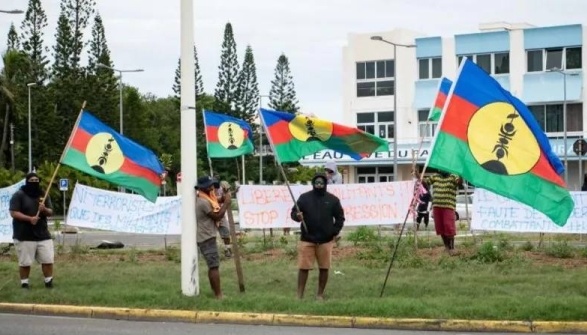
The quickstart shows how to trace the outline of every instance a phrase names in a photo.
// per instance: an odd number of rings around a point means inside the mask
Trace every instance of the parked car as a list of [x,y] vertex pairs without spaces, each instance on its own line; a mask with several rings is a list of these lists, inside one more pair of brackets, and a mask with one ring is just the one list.
[[471,219],[472,215],[473,207],[473,193],[466,196],[463,194],[459,194],[456,198],[456,220],[461,220]]
[[[473,193],[466,196],[463,194],[458,194],[456,198],[456,208],[455,212],[456,220],[462,220],[471,219],[472,215],[473,207]],[[430,217],[433,218],[433,214],[430,208]],[[466,199],[468,199],[468,203],[466,205]]]

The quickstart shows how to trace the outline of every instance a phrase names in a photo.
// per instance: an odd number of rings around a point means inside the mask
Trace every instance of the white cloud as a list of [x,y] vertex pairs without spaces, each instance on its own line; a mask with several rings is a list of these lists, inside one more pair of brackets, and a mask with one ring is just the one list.
[[[290,60],[299,100],[303,110],[337,121],[342,121],[342,49],[348,33],[384,31],[398,27],[415,30],[431,36],[475,32],[479,23],[495,21],[526,22],[543,26],[586,22],[587,0],[493,0],[488,2],[465,0],[416,0],[412,1],[398,0],[277,0],[225,0],[220,1],[195,1],[195,35],[206,92],[213,93],[217,79],[224,25],[230,20],[233,26],[241,63],[247,43],[252,46],[255,54],[261,93],[268,94],[278,56],[284,52]],[[163,96],[170,95],[180,50],[179,41],[179,0],[98,0],[97,8],[102,16],[115,65],[121,68],[143,68],[146,72],[125,75],[125,82],[138,87],[141,91]],[[45,40],[50,46],[53,42],[59,9],[59,0],[42,0],[50,24],[45,33]],[[23,15],[0,15],[0,50],[5,49],[7,32],[11,21],[19,28]],[[0,9],[26,9],[28,0],[1,0]]]

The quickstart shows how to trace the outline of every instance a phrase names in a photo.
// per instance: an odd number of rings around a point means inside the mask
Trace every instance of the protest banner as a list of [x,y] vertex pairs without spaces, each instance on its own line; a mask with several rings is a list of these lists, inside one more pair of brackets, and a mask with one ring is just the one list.
[[[413,194],[413,181],[359,184],[328,185],[328,190],[340,199],[345,212],[345,226],[372,225],[399,224],[403,222]],[[289,213],[294,205],[286,185],[273,186],[253,185],[241,185],[237,197],[239,212],[239,224],[242,229],[280,228],[299,227],[299,223],[292,220]],[[292,191],[297,200],[301,193],[311,190],[311,185],[291,185]]]
[[0,243],[12,243],[13,241],[12,236],[13,232],[12,223],[12,218],[9,212],[9,206],[10,200],[12,196],[25,182],[24,178],[23,180],[13,185],[4,188],[0,188]]
[[179,196],[165,197],[158,197],[156,203],[152,203],[139,195],[122,193],[103,190],[83,185],[76,184],[67,217],[67,224],[73,226],[128,233],[151,234],[181,234],[181,222],[180,211],[181,205]]
[[569,219],[565,225],[561,227],[557,225],[543,214],[526,205],[493,193],[483,189],[476,189],[473,198],[471,230],[501,231],[508,232],[564,233],[573,234],[580,234],[587,233],[587,192],[570,192],[575,204],[574,209]]

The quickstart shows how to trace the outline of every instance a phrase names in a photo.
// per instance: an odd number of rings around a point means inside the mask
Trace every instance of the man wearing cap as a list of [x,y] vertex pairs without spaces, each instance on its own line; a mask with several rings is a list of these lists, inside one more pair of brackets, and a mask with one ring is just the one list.
[[196,187],[197,193],[196,201],[197,237],[197,244],[200,251],[206,261],[208,268],[208,276],[210,284],[216,298],[219,299],[223,298],[220,282],[220,275],[219,271],[220,259],[216,241],[217,229],[217,223],[224,217],[226,210],[230,209],[231,201],[231,193],[227,189],[224,194],[224,202],[220,205],[215,193],[215,184],[217,181],[209,176],[205,176],[198,179]]
[[36,173],[32,172],[25,177],[25,185],[20,188],[12,197],[9,204],[9,210],[10,214],[13,219],[13,238],[16,251],[17,251],[21,284],[22,289],[29,289],[29,282],[30,268],[34,260],[41,264],[42,271],[44,276],[44,283],[46,288],[53,288],[53,275],[54,249],[52,237],[48,229],[47,217],[53,214],[51,201],[49,197],[42,199],[43,191],[40,186],[40,180]]
[[298,285],[297,294],[299,299],[303,298],[305,287],[310,269],[314,267],[315,260],[319,268],[319,277],[317,299],[324,300],[324,292],[328,279],[329,270],[331,263],[331,257],[334,241],[343,227],[345,219],[344,212],[339,199],[334,195],[327,192],[327,177],[323,174],[317,173],[312,180],[313,189],[300,195],[297,201],[297,206],[292,207],[291,218],[297,222],[304,222],[305,226],[301,224],[301,235],[298,247]]

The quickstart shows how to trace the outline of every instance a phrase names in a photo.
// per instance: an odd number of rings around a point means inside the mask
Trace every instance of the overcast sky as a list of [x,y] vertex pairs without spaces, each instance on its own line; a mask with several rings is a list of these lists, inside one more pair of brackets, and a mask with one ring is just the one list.
[[[206,92],[213,93],[217,80],[224,26],[228,21],[232,22],[241,65],[247,43],[253,48],[261,94],[268,94],[278,56],[283,52],[289,57],[298,98],[303,111],[336,121],[342,121],[342,47],[346,42],[347,34],[384,31],[400,28],[410,29],[432,36],[449,36],[456,33],[469,33],[477,31],[479,23],[496,21],[525,22],[540,26],[580,23],[587,24],[587,1],[579,0],[336,0],[195,0],[195,38]],[[146,72],[125,74],[124,81],[139,88],[142,93],[150,92],[158,96],[170,95],[180,50],[179,0],[97,0],[97,9],[103,18],[108,42],[115,66],[122,69],[144,68]],[[57,18],[59,13],[59,0],[42,0],[49,24],[45,32],[45,41],[49,47],[53,45]],[[0,52],[6,50],[6,37],[11,21],[19,28],[24,15],[0,14]],[[0,9],[26,9],[28,0],[0,0]],[[87,41],[90,37],[90,26],[85,36]]]

